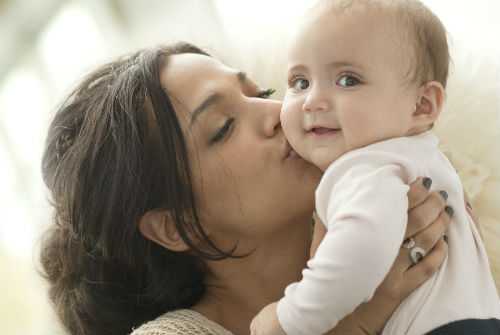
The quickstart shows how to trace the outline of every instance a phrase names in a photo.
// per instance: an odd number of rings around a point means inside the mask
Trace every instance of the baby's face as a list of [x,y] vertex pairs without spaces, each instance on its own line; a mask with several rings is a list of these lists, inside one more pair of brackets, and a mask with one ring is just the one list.
[[409,68],[408,56],[410,48],[402,44],[393,23],[381,13],[357,10],[351,13],[341,14],[328,13],[311,18],[300,30],[290,50],[288,62],[288,85],[281,114],[282,127],[291,145],[298,154],[324,170],[336,159],[347,151],[386,139],[406,135],[410,128],[417,97],[417,86],[405,83],[405,75]]

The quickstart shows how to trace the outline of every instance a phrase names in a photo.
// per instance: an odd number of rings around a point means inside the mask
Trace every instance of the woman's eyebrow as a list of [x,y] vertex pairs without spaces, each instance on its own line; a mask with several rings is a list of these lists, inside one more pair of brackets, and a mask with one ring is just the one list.
[[191,114],[191,116],[190,127],[194,123],[200,114],[205,111],[211,106],[217,103],[223,97],[218,93],[214,93],[210,95],[196,108],[195,108]]
[[[191,115],[190,127],[191,127],[201,113],[207,110],[208,110],[208,108],[217,103],[222,99],[222,95],[218,93],[214,93],[210,95],[198,106],[198,107],[194,109]],[[245,72],[240,71],[235,74],[235,75],[239,83],[242,85],[247,81],[247,76]]]
[[236,75],[240,84],[244,84],[247,80],[247,74],[244,72],[240,71],[236,73]]

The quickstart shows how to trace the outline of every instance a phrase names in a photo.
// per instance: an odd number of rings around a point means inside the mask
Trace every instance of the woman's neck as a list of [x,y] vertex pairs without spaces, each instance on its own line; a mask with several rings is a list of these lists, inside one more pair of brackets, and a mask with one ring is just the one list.
[[260,243],[252,254],[242,259],[228,259],[208,264],[210,273],[206,282],[207,290],[200,302],[192,308],[224,327],[236,335],[244,335],[249,333],[249,326],[252,319],[264,306],[281,298],[287,285],[301,279],[301,271],[305,266],[308,259],[312,233],[309,219],[303,219],[299,222],[289,225],[286,231]]

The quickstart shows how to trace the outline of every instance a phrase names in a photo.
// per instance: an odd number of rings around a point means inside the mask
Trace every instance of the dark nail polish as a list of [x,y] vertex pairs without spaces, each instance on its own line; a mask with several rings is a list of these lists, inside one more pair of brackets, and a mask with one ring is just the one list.
[[445,235],[443,235],[443,239],[447,244],[448,242],[448,237],[445,233]]
[[446,206],[445,209],[446,213],[448,214],[450,218],[453,217],[454,213],[454,211],[452,207],[448,206]]
[[448,200],[448,193],[446,191],[442,190],[443,191],[439,191],[440,194],[446,202],[447,198]]
[[424,187],[428,190],[429,190],[432,184],[432,179],[427,177],[426,177],[424,178],[423,178],[422,182]]

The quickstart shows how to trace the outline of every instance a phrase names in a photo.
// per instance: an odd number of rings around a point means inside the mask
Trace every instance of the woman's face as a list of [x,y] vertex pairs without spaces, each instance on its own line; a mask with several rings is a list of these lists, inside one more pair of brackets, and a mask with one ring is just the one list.
[[314,190],[320,178],[319,170],[295,155],[289,155],[290,148],[283,134],[279,119],[281,105],[279,101],[267,99],[265,92],[243,73],[228,67],[213,58],[197,54],[182,54],[169,57],[168,64],[161,74],[161,81],[172,101],[185,136],[190,161],[197,204],[202,225],[212,239],[221,246],[233,245],[235,241],[253,248],[252,242],[287,229],[291,223],[309,218],[314,208]]

